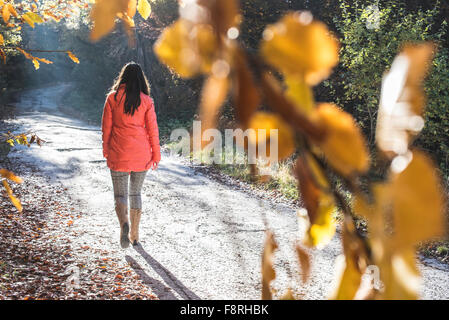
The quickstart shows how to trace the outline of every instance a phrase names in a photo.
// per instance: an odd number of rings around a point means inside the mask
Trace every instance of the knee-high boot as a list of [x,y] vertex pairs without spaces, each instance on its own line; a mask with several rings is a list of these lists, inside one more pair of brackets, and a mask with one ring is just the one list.
[[126,205],[120,203],[116,203],[115,209],[120,225],[121,230],[120,235],[120,243],[122,248],[126,248],[129,247],[130,241],[128,236],[129,232],[128,208]]
[[142,210],[140,209],[130,209],[131,230],[130,233],[130,241],[134,244],[132,245],[137,245],[139,241],[139,225],[141,217]]

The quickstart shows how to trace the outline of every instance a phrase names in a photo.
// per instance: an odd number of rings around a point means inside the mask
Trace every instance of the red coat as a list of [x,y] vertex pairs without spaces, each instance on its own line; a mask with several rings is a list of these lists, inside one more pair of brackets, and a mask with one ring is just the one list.
[[141,104],[132,116],[124,113],[124,107],[125,97],[121,98],[124,93],[124,89],[120,87],[116,102],[114,98],[115,92],[109,94],[106,100],[103,112],[102,121],[103,156],[107,159],[107,164],[109,168],[115,171],[128,172],[133,171],[138,172],[150,169],[151,161],[160,162],[160,154],[159,133],[153,100],[148,96],[141,92]]

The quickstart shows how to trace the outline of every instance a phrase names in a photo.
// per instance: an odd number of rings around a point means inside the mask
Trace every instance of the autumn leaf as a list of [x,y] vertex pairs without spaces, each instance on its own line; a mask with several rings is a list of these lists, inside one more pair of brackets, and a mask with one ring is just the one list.
[[262,300],[272,300],[272,293],[270,287],[271,281],[275,279],[276,273],[273,267],[273,262],[274,252],[278,247],[277,243],[275,242],[273,233],[267,230],[266,234],[266,238],[263,252],[262,257]]
[[21,183],[24,181],[19,177],[17,176],[12,172],[5,169],[0,169],[0,176],[7,179],[17,183]]
[[32,61],[33,64],[36,70],[38,70],[40,68],[40,64],[37,59],[33,58]]
[[0,33],[0,45],[2,45],[2,47],[5,43],[4,38]]
[[8,195],[8,196],[13,204],[17,209],[21,213],[23,209],[21,204],[19,200],[14,196],[12,191],[7,181],[6,180],[2,180],[2,183],[5,188]]
[[412,246],[422,241],[443,235],[445,222],[444,216],[445,208],[444,198],[440,181],[435,168],[429,158],[419,151],[415,150],[413,153],[413,158],[405,170],[399,173],[393,173],[391,178],[392,182],[391,190],[393,199],[393,205],[395,232],[393,244],[398,248],[403,247]]
[[307,137],[316,141],[322,141],[325,136],[325,129],[316,123],[302,110],[294,105],[291,100],[285,97],[283,88],[277,79],[272,74],[265,72],[260,79],[261,89],[267,104],[271,107],[272,110],[276,112],[287,122],[294,128],[306,135]]
[[129,0],[128,5],[127,11],[126,13],[128,17],[133,18],[135,16],[137,9],[137,0]]
[[109,33],[114,29],[115,23],[116,18],[118,13],[123,13],[127,12],[128,8],[128,0],[97,0],[91,12],[91,18],[94,24],[93,28],[91,32],[91,40],[97,41],[101,38]]
[[11,11],[10,10],[12,6],[11,4],[5,4],[2,9],[2,16],[5,23],[8,23],[9,20],[11,15]]
[[315,222],[312,224],[306,234],[306,236],[303,242],[307,245],[313,247],[317,247],[321,248],[328,244],[332,239],[335,233],[336,229],[336,222],[333,216],[335,209],[334,203],[332,198],[326,194],[322,194],[319,200],[319,204],[317,210]]
[[308,227],[306,231],[303,243],[311,247],[322,247],[330,241],[335,233],[336,225],[333,215],[336,209],[334,203],[333,198],[327,194],[328,182],[321,170],[310,155],[308,153],[306,156],[302,155],[298,157],[295,168],[296,175],[302,200],[307,210],[308,222]]
[[[272,157],[271,150],[271,143],[277,148],[277,156],[279,160],[287,158],[293,153],[295,149],[294,134],[289,125],[281,118],[276,114],[259,111],[253,114],[248,124],[248,128],[253,129],[252,133],[249,136],[249,142],[257,147],[258,153],[259,153],[258,146],[261,144],[266,146],[266,153],[267,157]],[[277,130],[277,140],[275,134],[273,137],[271,130]]]
[[387,246],[385,257],[380,264],[380,276],[384,285],[384,292],[381,294],[380,299],[387,300],[414,300],[418,299],[418,294],[422,281],[419,271],[416,266],[415,249],[412,247],[392,253]]
[[315,103],[312,90],[310,86],[305,82],[304,78],[301,74],[300,76],[285,76],[285,82],[287,86],[286,96],[291,99],[295,106],[305,113],[307,114],[311,114],[315,107]]
[[70,59],[74,62],[78,64],[80,63],[79,59],[70,51],[68,51],[66,52]]
[[35,27],[35,23],[43,23],[44,21],[39,15],[33,12],[28,12],[24,14],[23,13],[22,17],[25,21],[26,22],[33,28]]
[[148,1],[149,0],[138,0],[137,10],[142,17],[146,20],[147,20],[151,13],[151,7]]
[[336,286],[333,293],[330,295],[330,299],[345,300],[349,300],[354,299],[358,291],[359,291],[362,280],[362,276],[365,272],[367,265],[367,259],[363,244],[358,236],[357,236],[355,227],[352,220],[345,219],[343,224],[342,239],[344,256],[337,259],[337,265],[336,267],[337,271]]
[[216,39],[211,27],[207,25],[194,25],[188,21],[181,19],[176,22],[164,30],[154,46],[154,51],[160,60],[182,77],[187,78],[191,77],[201,72],[208,73],[212,71],[212,66],[214,59],[216,47]]
[[295,170],[301,196],[303,202],[307,211],[307,228],[303,243],[311,247],[322,247],[330,241],[335,233],[336,229],[336,223],[333,215],[336,209],[332,197],[326,193],[328,188],[328,182],[323,173],[311,156],[308,154],[305,156],[299,156],[296,163]]
[[337,262],[335,268],[336,277],[336,281],[337,285],[333,290],[329,297],[330,300],[350,300],[354,299],[359,289],[361,283],[361,279],[362,275],[356,266],[355,262],[350,257],[346,257],[342,255],[337,258]]
[[264,38],[261,48],[262,54],[269,63],[285,74],[303,76],[307,84],[311,85],[315,85],[328,77],[332,69],[338,62],[339,45],[337,40],[332,36],[327,28],[323,23],[313,20],[313,16],[308,12],[287,13],[277,24],[269,25],[264,32]]
[[299,156],[296,162],[295,171],[297,180],[298,180],[301,198],[306,208],[310,223],[313,224],[317,216],[318,209],[320,196],[323,192],[313,176],[308,163],[307,158],[303,156]]
[[44,58],[41,58],[35,57],[35,59],[46,64],[53,64],[53,62]]
[[9,10],[12,15],[17,18],[19,17],[19,16],[15,8],[12,4],[9,4]]
[[370,163],[369,154],[365,141],[359,128],[351,115],[343,111],[333,104],[318,104],[314,117],[319,125],[326,130],[326,137],[322,142],[318,143],[330,165],[346,176],[358,175],[367,171]]

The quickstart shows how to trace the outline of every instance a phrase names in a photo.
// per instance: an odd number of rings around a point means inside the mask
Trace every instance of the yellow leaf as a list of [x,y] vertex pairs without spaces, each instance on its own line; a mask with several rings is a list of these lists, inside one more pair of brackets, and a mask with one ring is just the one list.
[[24,181],[19,177],[17,176],[12,172],[5,169],[0,169],[0,176],[2,176],[2,177],[17,183],[21,183]]
[[12,15],[17,18],[19,17],[19,16],[16,10],[12,4],[9,5],[9,10]]
[[273,267],[273,260],[274,252],[278,247],[277,243],[275,242],[273,233],[267,230],[266,234],[266,238],[263,252],[262,257],[262,300],[272,300],[272,293],[270,287],[271,281],[275,279],[276,273]]
[[2,16],[5,23],[8,23],[9,20],[11,15],[10,8],[12,7],[11,4],[5,4],[2,9]]
[[360,287],[362,274],[359,271],[351,257],[339,256],[336,265],[336,277],[337,285],[334,290],[330,295],[329,299],[334,300],[352,300],[355,296]]
[[80,63],[79,59],[70,51],[65,52],[67,53],[70,59],[74,62],[78,64]]
[[311,85],[315,85],[328,77],[332,69],[338,62],[339,43],[330,33],[326,26],[322,22],[315,21],[309,12],[298,12],[288,14],[281,19],[278,23],[268,26],[264,32],[264,38],[261,49],[263,55],[268,62],[281,71],[286,74],[291,74],[303,76],[307,84]]
[[336,211],[333,198],[323,191],[328,188],[328,182],[319,166],[308,153],[306,156],[299,156],[295,168],[297,179],[299,183],[299,189],[301,194],[301,198],[307,211],[309,225],[303,241],[306,245],[313,247],[317,246],[321,247],[327,244],[332,239],[336,228],[333,213]]
[[355,175],[366,172],[369,167],[369,153],[361,132],[351,115],[341,110],[336,106],[332,104],[320,104],[316,110],[315,117],[317,121],[327,132],[325,139],[319,145],[331,166],[341,173],[347,176]]
[[35,59],[46,64],[53,64],[53,62],[44,58],[41,58],[35,57]]
[[314,247],[322,247],[329,243],[334,235],[336,230],[336,222],[333,216],[335,209],[334,203],[332,197],[322,193],[319,199],[318,206],[314,223],[310,227],[306,234],[306,238],[304,239],[304,243],[309,246]]
[[311,116],[307,115],[299,108],[298,108],[286,97],[281,85],[274,75],[265,71],[260,79],[261,90],[264,94],[266,103],[276,112],[281,115],[283,119],[291,124],[292,127],[304,134],[313,141],[322,141],[325,137],[326,132],[325,128],[318,124],[313,120]]
[[5,43],[4,38],[0,33],[0,45],[2,45],[2,47]]
[[317,217],[317,213],[320,202],[320,199],[323,193],[323,189],[328,187],[328,183],[320,169],[311,156],[308,153],[306,156],[300,155],[296,162],[295,169],[296,177],[299,183],[299,189],[301,194],[301,198],[307,211],[310,223],[314,224]]
[[127,12],[129,0],[97,0],[91,12],[91,18],[94,24],[92,31],[90,36],[93,41],[97,41],[101,38],[106,35],[114,29],[115,23],[116,18],[118,13],[122,13]]
[[313,96],[313,92],[309,85],[307,85],[305,81],[303,76],[285,76],[285,82],[287,86],[287,90],[286,93],[287,97],[291,99],[295,106],[302,110],[305,114],[311,114],[314,109],[315,105],[314,97]]
[[137,0],[129,0],[127,12],[128,17],[132,18],[131,19],[135,16],[137,8]]
[[22,212],[22,206],[19,200],[14,196],[10,187],[7,181],[6,180],[2,180],[2,182],[7,192],[8,196],[13,204],[17,209],[20,212]]
[[32,62],[36,70],[38,70],[40,67],[40,65],[37,59],[33,58],[35,59],[32,59]]
[[25,22],[33,28],[35,27],[35,24],[33,20],[27,15],[23,15],[22,17]]
[[344,258],[340,256],[337,260],[337,280],[335,289],[330,298],[333,299],[343,300],[354,299],[359,291],[362,280],[362,276],[364,273],[367,266],[367,262],[364,245],[358,237],[354,224],[352,220],[345,219],[342,232],[342,239],[344,255]]
[[140,15],[146,20],[147,20],[151,13],[151,7],[148,1],[149,0],[138,0],[138,2],[137,9]]
[[[416,266],[415,250],[412,246],[411,248],[405,248],[401,251],[392,253],[388,252],[386,253],[385,257],[380,264],[380,276],[384,285],[384,289],[380,299],[387,300],[414,300],[418,299],[418,293],[422,282],[420,274]],[[389,251],[388,246],[385,250]]]
[[195,25],[188,21],[181,19],[164,30],[154,46],[154,50],[160,61],[164,63],[182,77],[187,78],[191,77],[201,72],[207,73],[212,70],[212,63],[216,48],[216,38],[211,27],[207,25]]
[[271,149],[270,145],[275,137],[271,135],[271,130],[277,130],[277,140],[274,140],[273,145],[277,147],[278,159],[281,160],[287,158],[292,155],[295,150],[294,134],[291,128],[282,118],[275,114],[260,111],[253,114],[248,124],[248,128],[255,130],[249,136],[249,142],[257,147],[261,144],[266,144],[266,149],[267,157],[271,157]]
[[444,198],[439,177],[434,166],[428,157],[419,151],[414,151],[412,160],[405,170],[398,174],[393,173],[391,190],[394,201],[393,203],[394,221],[395,230],[394,245],[398,247],[405,247],[412,246],[422,241],[443,235],[445,222],[444,215],[445,209]]
[[28,12],[23,15],[22,16],[22,17],[28,24],[34,28],[36,22],[37,23],[43,23],[44,21],[39,15],[33,12]]

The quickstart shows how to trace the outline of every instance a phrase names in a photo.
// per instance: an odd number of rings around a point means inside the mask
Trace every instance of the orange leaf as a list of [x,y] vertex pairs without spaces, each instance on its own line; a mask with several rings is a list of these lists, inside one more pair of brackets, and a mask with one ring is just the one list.
[[21,204],[19,200],[14,196],[12,191],[7,181],[6,180],[2,180],[2,184],[3,184],[12,203],[17,209],[21,213],[23,209]]
[[11,5],[9,4],[5,4],[3,7],[2,12],[2,16],[5,23],[8,23],[9,20],[11,15],[10,9]]
[[67,51],[67,53],[70,59],[74,62],[78,64],[80,63],[79,59],[70,51]]
[[91,38],[93,41],[97,41],[106,35],[114,29],[115,23],[116,18],[118,13],[126,13],[128,9],[129,0],[97,0],[91,12],[91,18],[94,24],[91,34]]
[[19,177],[17,176],[13,173],[12,172],[5,169],[0,169],[0,175],[5,178],[14,182],[18,183],[22,183],[24,181]]

